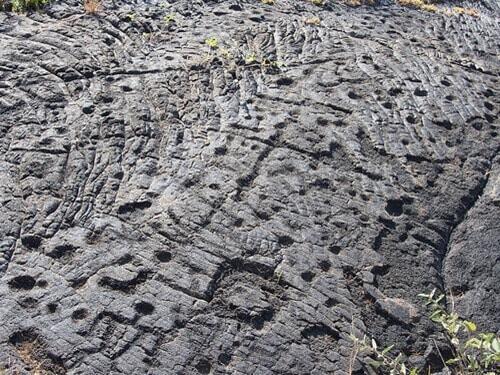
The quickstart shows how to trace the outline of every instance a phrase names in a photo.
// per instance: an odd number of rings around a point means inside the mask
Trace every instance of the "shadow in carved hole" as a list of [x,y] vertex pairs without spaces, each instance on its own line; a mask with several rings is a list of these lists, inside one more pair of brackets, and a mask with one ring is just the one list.
[[119,280],[108,276],[104,276],[98,281],[98,285],[102,287],[108,288],[113,290],[117,290],[125,293],[129,293],[133,292],[138,285],[144,283],[147,279],[150,272],[148,271],[141,270],[134,279],[130,280]]
[[149,315],[153,313],[155,309],[153,305],[147,302],[143,301],[141,301],[135,305],[135,309],[139,314],[144,315]]
[[228,365],[231,362],[232,356],[231,354],[223,353],[221,353],[218,357],[218,362],[224,365]]
[[50,303],[47,305],[47,309],[50,314],[51,312],[51,314],[56,312],[57,308],[57,304],[55,303]]
[[307,339],[316,337],[325,336],[331,336],[334,340],[338,340],[340,337],[338,332],[337,332],[331,328],[321,323],[306,328],[302,330],[301,334],[303,338]]
[[149,201],[144,201],[140,202],[134,202],[126,203],[118,207],[118,214],[123,214],[130,213],[137,210],[143,210],[151,207],[152,205],[153,204]]
[[294,242],[294,240],[290,237],[286,235],[285,235],[278,237],[278,244],[284,247],[286,247],[292,245]]
[[315,275],[314,273],[310,271],[306,271],[306,272],[301,273],[301,275],[300,275],[303,280],[307,282],[311,282],[314,279]]
[[77,249],[78,248],[70,244],[61,244],[63,245],[59,245],[55,246],[53,250],[47,254],[50,257],[55,259],[66,258],[70,258]]
[[17,276],[12,279],[8,282],[9,286],[13,289],[24,290],[31,290],[35,286],[36,280],[32,277],[28,275],[20,275],[22,276]]
[[172,258],[172,256],[170,252],[166,251],[158,251],[156,254],[156,258],[161,262],[169,262]]
[[387,201],[386,208],[385,208],[389,215],[394,216],[398,216],[402,215],[403,211],[403,204],[402,200],[395,199],[391,199]]
[[252,317],[251,319],[251,323],[254,328],[258,330],[261,330],[264,326],[265,322],[267,322],[271,321],[275,313],[271,310],[266,310],[260,315],[256,317]]
[[88,313],[88,311],[84,308],[79,308],[72,313],[72,319],[76,321],[79,320],[81,320],[87,317]]
[[201,374],[209,374],[211,370],[211,364],[205,359],[200,359],[196,365],[195,366],[196,370]]
[[39,247],[41,243],[42,240],[41,237],[40,237],[36,235],[25,235],[21,237],[21,243],[26,247],[30,249],[35,249]]

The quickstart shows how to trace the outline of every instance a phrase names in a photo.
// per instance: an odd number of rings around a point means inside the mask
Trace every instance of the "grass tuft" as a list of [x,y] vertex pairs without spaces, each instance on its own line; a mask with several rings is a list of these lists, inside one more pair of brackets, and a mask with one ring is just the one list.
[[88,14],[95,14],[102,10],[102,7],[101,0],[84,0],[83,4],[85,12]]

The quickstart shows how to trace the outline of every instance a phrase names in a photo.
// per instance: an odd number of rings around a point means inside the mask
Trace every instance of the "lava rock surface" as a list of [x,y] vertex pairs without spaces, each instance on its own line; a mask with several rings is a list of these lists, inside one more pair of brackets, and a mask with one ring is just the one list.
[[[428,337],[440,338],[416,295],[437,288],[453,293],[457,310],[486,330],[499,331],[500,158],[499,153],[499,10],[496,1],[468,4],[480,8],[480,17],[427,13],[391,4],[354,8],[332,3],[319,8],[305,1],[278,0],[274,6],[254,1],[108,2],[98,15],[86,15],[79,1],[56,1],[41,12],[22,15],[0,12],[0,361],[21,373],[76,374],[347,374],[353,353],[349,334],[374,336],[381,345],[395,344],[414,363],[440,367]],[[207,38],[217,38],[213,49],[204,42]],[[357,362],[355,374],[365,373]]]

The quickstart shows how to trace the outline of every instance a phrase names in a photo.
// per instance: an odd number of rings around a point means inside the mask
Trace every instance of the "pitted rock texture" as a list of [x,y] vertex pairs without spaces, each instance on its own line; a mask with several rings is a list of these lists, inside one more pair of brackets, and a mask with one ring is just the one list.
[[[466,4],[480,9],[481,17],[425,13],[391,4],[354,8],[332,3],[319,8],[305,1],[278,1],[272,7],[256,1],[195,2],[184,0],[167,3],[107,2],[97,16],[85,15],[78,1],[56,1],[42,12],[19,15],[0,12],[0,361],[22,373],[75,374],[348,374],[352,351],[349,334],[376,336],[381,345],[396,344],[414,364],[440,366],[428,337],[440,338],[416,295],[436,288],[452,292],[458,311],[478,322],[481,329],[498,330],[500,165],[498,132],[499,40],[498,6],[494,1]],[[218,48],[210,48],[204,40],[217,37]],[[321,25],[310,24],[307,18],[319,16]],[[366,371],[356,362],[353,373],[362,374]]]

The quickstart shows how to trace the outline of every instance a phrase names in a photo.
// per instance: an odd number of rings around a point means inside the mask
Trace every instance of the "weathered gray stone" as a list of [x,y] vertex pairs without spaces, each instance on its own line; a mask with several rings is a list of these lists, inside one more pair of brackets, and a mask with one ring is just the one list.
[[[104,10],[96,16],[85,15],[79,1],[63,0],[25,16],[0,11],[0,362],[24,375],[29,365],[50,374],[347,374],[352,354],[351,334],[374,336],[381,346],[395,343],[416,364],[443,369],[428,343],[437,330],[426,318],[417,294],[436,288],[453,292],[458,313],[477,321],[481,329],[498,331],[500,182],[498,127],[499,123],[498,3],[491,0],[472,4],[482,12],[480,17],[425,13],[388,2],[371,7],[352,8],[329,1],[323,8],[304,1],[279,0],[272,6],[253,1],[104,2]],[[204,41],[217,37],[219,48],[211,49]],[[320,25],[308,24],[306,18],[320,17]],[[355,374],[370,373],[356,362]]]

